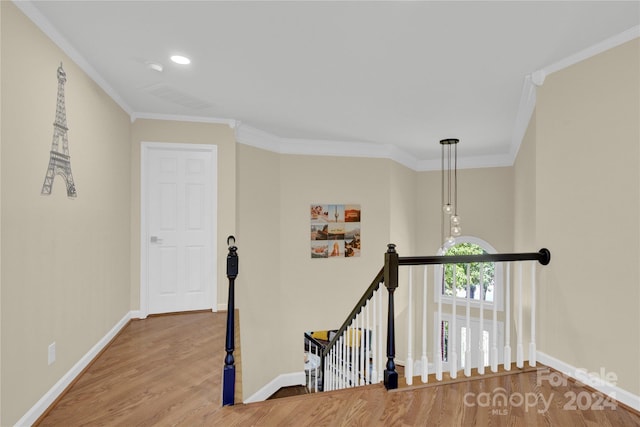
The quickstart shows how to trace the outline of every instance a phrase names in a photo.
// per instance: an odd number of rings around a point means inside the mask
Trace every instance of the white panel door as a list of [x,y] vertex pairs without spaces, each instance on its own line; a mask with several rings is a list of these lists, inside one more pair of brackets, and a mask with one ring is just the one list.
[[214,308],[213,303],[216,287],[215,261],[214,256],[215,216],[214,208],[216,163],[215,149],[198,149],[198,145],[177,148],[173,143],[169,149],[156,146],[147,150],[146,169],[147,179],[146,192],[147,207],[146,211],[147,275],[148,314],[185,311]]

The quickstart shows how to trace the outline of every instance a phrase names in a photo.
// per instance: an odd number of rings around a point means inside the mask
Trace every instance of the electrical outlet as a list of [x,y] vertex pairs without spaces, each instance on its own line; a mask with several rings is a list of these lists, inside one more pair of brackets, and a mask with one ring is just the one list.
[[48,346],[48,364],[50,365],[54,363],[56,359],[56,343],[54,342]]

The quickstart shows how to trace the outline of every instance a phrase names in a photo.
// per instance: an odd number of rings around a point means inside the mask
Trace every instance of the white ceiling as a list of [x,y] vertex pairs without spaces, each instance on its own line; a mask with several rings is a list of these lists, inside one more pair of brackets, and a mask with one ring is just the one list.
[[[236,127],[240,142],[275,147],[279,151],[388,156],[419,170],[439,166],[440,138],[460,138],[459,151],[462,166],[500,165],[512,162],[536,99],[533,83],[542,84],[545,75],[590,55],[640,35],[640,1],[503,1],[499,2],[373,1],[232,1],[20,1],[16,4],[135,118],[183,116],[188,119],[227,122]],[[172,64],[168,57],[178,52],[193,59],[189,67]],[[149,68],[147,62],[163,64],[164,71],[160,73]]]

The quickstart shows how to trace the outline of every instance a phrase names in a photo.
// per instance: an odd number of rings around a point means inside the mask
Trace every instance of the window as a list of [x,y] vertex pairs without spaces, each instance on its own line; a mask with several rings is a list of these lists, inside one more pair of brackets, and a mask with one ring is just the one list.
[[[442,304],[453,304],[454,298],[454,289],[456,305],[463,306],[469,301],[471,306],[478,307],[481,301],[485,308],[490,309],[495,305],[497,310],[502,310],[503,306],[502,289],[502,263],[473,263],[471,264],[447,264],[443,268],[435,267],[435,283],[440,285],[435,286],[435,298],[442,296]],[[495,249],[482,239],[469,236],[463,236],[456,239],[456,243],[452,246],[439,249],[438,255],[476,255],[486,253],[496,253]],[[455,269],[455,287],[453,282],[454,276]],[[444,269],[444,280],[442,275]]]
[[[482,360],[484,366],[489,366],[491,349],[493,346],[493,324],[492,320],[484,319],[482,330],[482,346],[480,346],[480,323],[479,319],[474,317],[469,319],[469,328],[467,328],[467,321],[465,316],[456,316],[456,327],[457,333],[455,339],[457,365],[458,369],[464,369],[466,360],[465,355],[468,349],[470,353],[471,368],[478,368],[480,358],[479,355],[482,347]],[[437,349],[437,340],[441,339],[440,346],[444,370],[449,369],[449,363],[453,353],[453,349],[450,345],[453,338],[451,333],[450,326],[452,323],[452,315],[443,313],[440,325],[441,329],[439,332],[435,326],[435,340],[433,349]],[[497,353],[499,363],[503,363],[503,354],[502,349],[504,345],[504,324],[501,320],[496,323],[496,349],[500,349]],[[436,312],[434,325],[438,324]]]

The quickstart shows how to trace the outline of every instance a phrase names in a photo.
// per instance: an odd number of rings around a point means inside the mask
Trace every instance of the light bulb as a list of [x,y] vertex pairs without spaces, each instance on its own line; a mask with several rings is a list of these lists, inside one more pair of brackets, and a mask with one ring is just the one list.
[[453,227],[452,225],[451,232],[452,236],[460,236],[461,232],[461,227],[458,225],[454,225]]
[[459,225],[460,223],[460,217],[457,215],[452,215],[451,218],[451,224],[455,225]]
[[452,214],[453,212],[453,208],[451,204],[448,203],[443,206],[443,212],[447,214]]

